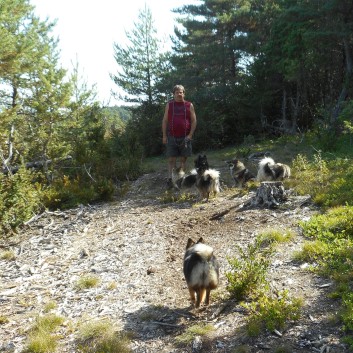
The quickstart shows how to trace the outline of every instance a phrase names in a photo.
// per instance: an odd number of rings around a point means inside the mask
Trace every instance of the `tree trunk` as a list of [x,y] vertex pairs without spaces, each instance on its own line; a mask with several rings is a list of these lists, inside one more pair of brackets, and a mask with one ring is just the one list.
[[345,81],[343,82],[343,86],[336,105],[333,112],[332,121],[335,124],[340,113],[342,106],[342,104],[346,98],[348,94],[348,89],[346,88],[350,85],[351,77],[352,79],[353,66],[353,62],[352,53],[348,39],[344,39],[343,42],[344,46],[345,60],[346,69],[345,76]]
[[265,182],[261,182],[260,186],[257,191],[255,198],[252,200],[251,205],[252,206],[267,208],[273,208],[279,206],[283,202],[287,200],[287,195],[283,185],[283,182],[279,181],[267,181]]

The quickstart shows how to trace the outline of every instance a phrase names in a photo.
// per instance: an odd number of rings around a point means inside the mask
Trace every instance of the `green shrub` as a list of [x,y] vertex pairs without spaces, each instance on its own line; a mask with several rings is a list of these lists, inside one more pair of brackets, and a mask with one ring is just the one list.
[[5,175],[0,172],[0,233],[8,234],[12,231],[14,231],[27,220],[31,218],[34,214],[38,213],[42,206],[41,200],[42,192],[40,185],[36,182],[37,174],[23,168],[20,168],[16,174],[10,175]]
[[227,258],[229,265],[230,263],[231,270],[225,273],[228,280],[227,289],[231,295],[233,297],[239,300],[245,299],[247,297],[255,297],[263,288],[266,284],[266,276],[268,267],[269,267],[273,250],[271,247],[267,248],[262,248],[262,241],[256,240],[253,244],[249,244],[245,250],[237,246],[239,253],[239,257]]
[[287,291],[281,291],[275,296],[262,295],[256,300],[258,301],[243,305],[248,309],[250,309],[251,313],[247,325],[247,331],[250,336],[257,336],[263,327],[271,331],[284,329],[287,322],[291,320],[297,321],[300,317],[302,304],[302,300],[297,298],[291,299],[289,296]]
[[289,230],[271,229],[267,229],[259,234],[258,236],[258,240],[261,244],[263,246],[271,246],[272,244],[279,243],[284,243],[288,242],[293,239],[294,235],[293,231]]
[[78,206],[80,204],[87,204],[93,202],[111,200],[115,191],[115,187],[112,182],[104,178],[100,178],[95,181],[89,180],[83,180],[78,176],[73,179],[65,175],[60,179],[55,180],[51,186],[46,189],[43,199],[45,206],[50,209],[66,209]]
[[324,191],[326,192],[329,184],[328,180],[330,173],[330,171],[327,166],[327,162],[323,159],[321,154],[319,153],[314,156],[314,161],[310,162],[307,157],[300,154],[295,158],[292,164],[292,173],[295,177],[297,175],[301,177],[296,178],[292,178],[289,183],[293,187],[295,187],[296,191],[300,194],[310,194],[315,202],[320,203],[319,197]]
[[330,209],[324,214],[313,216],[309,221],[300,223],[303,230],[303,234],[314,239],[313,241],[305,243],[301,252],[296,257],[310,262],[316,261],[316,265],[313,269],[318,273],[335,281],[335,286],[330,295],[333,298],[342,300],[342,306],[339,315],[343,325],[343,329],[349,334],[344,338],[344,341],[353,347],[353,338],[349,335],[353,328],[353,297],[352,293],[353,273],[352,269],[353,265],[353,206],[342,206]]
[[294,259],[298,260],[299,261],[304,261],[312,263],[317,261],[325,257],[325,255],[328,251],[328,247],[326,243],[322,241],[318,240],[313,240],[315,241],[306,241],[303,245],[302,249],[296,253],[294,255]]
[[300,226],[302,227],[304,235],[310,237],[314,237],[321,240],[326,241],[331,241],[342,238],[353,239],[353,207],[342,206],[335,208],[329,209],[325,214],[313,216],[308,222],[300,222]]
[[323,158],[321,153],[314,155],[313,161],[309,161],[306,156],[300,154],[294,159],[293,163],[292,172],[293,176],[301,176],[292,178],[288,182],[291,187],[294,187],[299,194],[310,194],[315,203],[326,208],[330,207],[341,206],[346,204],[353,205],[353,195],[351,191],[353,188],[353,166],[350,160],[342,159],[337,158],[333,160],[327,160]]

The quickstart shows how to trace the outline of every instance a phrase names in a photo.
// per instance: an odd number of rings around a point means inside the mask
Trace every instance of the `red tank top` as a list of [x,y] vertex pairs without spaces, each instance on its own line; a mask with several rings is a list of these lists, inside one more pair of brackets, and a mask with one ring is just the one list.
[[182,102],[176,102],[172,99],[169,103],[168,110],[168,132],[169,136],[178,137],[184,137],[190,133],[191,125],[191,117],[190,110],[191,102],[186,101]]

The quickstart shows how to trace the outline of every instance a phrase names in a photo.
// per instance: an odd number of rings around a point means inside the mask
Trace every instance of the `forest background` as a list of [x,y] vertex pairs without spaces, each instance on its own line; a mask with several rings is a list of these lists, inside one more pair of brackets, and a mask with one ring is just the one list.
[[350,153],[352,124],[353,4],[349,1],[318,1],[240,0],[200,1],[200,5],[188,5],[174,10],[180,16],[172,40],[172,48],[169,52],[162,51],[148,6],[140,12],[134,30],[126,34],[130,44],[124,47],[115,42],[115,60],[121,69],[110,77],[124,94],[125,106],[105,107],[95,100],[95,92],[79,77],[79,62],[74,73],[69,75],[59,64],[58,40],[51,35],[55,23],[39,20],[29,0],[1,0],[0,7],[0,153],[2,169],[0,176],[0,212],[1,236],[9,236],[24,222],[45,209],[69,208],[78,204],[112,199],[122,182],[136,178],[144,172],[144,161],[148,158],[162,155],[161,122],[165,104],[171,97],[171,88],[181,82],[186,88],[187,99],[194,103],[198,118],[198,125],[193,144],[194,152],[218,149],[233,145],[237,146],[275,138],[299,138],[302,142],[304,137],[320,151],[346,155]]

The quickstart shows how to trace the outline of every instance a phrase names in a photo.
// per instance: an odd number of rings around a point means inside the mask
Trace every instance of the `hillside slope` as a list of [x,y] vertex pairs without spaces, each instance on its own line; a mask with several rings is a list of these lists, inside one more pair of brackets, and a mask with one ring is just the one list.
[[[339,342],[341,331],[339,326],[330,321],[331,313],[337,311],[337,303],[327,297],[332,283],[309,272],[305,264],[293,262],[293,253],[299,249],[304,240],[298,227],[298,221],[307,219],[317,211],[308,198],[293,196],[278,209],[259,209],[242,207],[254,194],[241,195],[228,178],[226,170],[220,166],[222,178],[222,192],[208,203],[197,203],[191,197],[184,202],[164,203],[164,179],[161,173],[146,174],[134,182],[123,199],[110,203],[81,207],[63,212],[47,212],[28,224],[16,238],[2,244],[2,250],[12,250],[15,254],[14,261],[0,260],[0,316],[9,319],[0,325],[0,351],[21,352],[25,346],[28,334],[36,316],[44,312],[47,303],[54,302],[58,305],[53,311],[65,317],[65,324],[60,328],[59,353],[76,352],[77,327],[84,322],[99,319],[110,319],[118,330],[133,332],[131,347],[134,352],[276,352],[281,348],[283,352],[344,352],[348,349]],[[239,304],[227,297],[225,272],[229,270],[227,258],[238,255],[236,246],[246,247],[258,234],[266,229],[293,230],[296,235],[291,243],[280,246],[272,260],[269,278],[273,290],[287,289],[291,296],[303,298],[304,306],[300,320],[289,324],[283,332],[264,332],[254,339],[247,336],[244,329],[248,314]],[[184,251],[188,236],[196,240],[201,236],[213,247],[221,265],[221,287],[211,294],[211,305],[207,309],[195,310],[190,305],[188,291],[181,271]],[[175,339],[189,327],[202,322],[213,324],[214,331],[201,339],[202,345],[192,348],[192,344],[178,346]],[[99,278],[99,284],[94,288],[79,290],[74,286],[81,277],[93,274]]]

